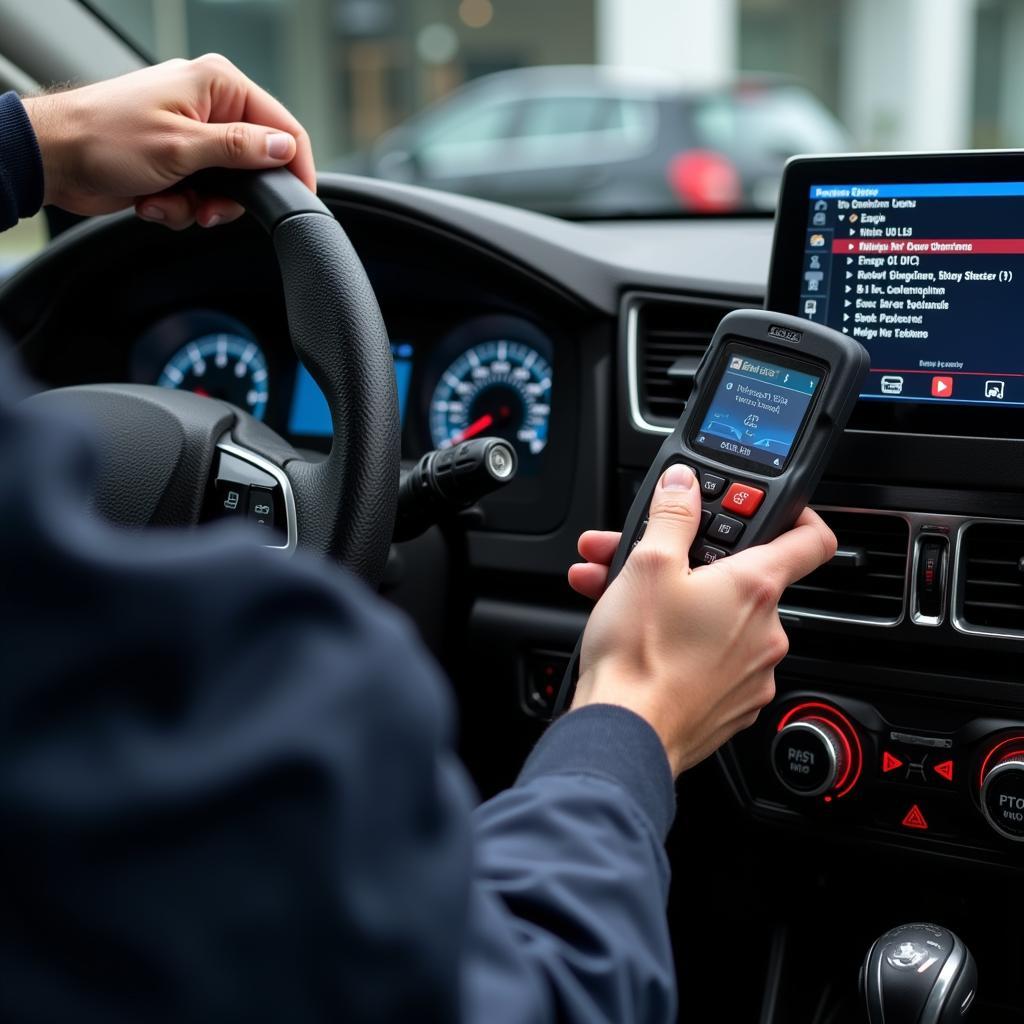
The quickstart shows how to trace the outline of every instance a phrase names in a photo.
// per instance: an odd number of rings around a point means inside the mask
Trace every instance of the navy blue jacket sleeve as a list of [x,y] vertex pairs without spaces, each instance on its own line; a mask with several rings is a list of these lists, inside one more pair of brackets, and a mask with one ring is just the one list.
[[649,724],[621,707],[593,706],[568,714],[550,728],[528,760],[515,786],[484,804],[475,812],[475,883],[471,892],[469,949],[474,951],[473,968],[464,973],[466,1021],[581,1022],[619,1024],[676,1021],[676,989],[666,914],[669,868],[662,844],[674,813],[674,790],[667,756]]
[[0,231],[10,228],[20,219],[35,214],[43,204],[43,170],[40,151],[34,131],[24,107],[16,93],[8,92],[0,96]]
[[660,843],[672,813],[671,781],[663,752],[647,724],[618,708],[576,711],[547,732],[512,789],[474,811],[472,789],[453,751],[453,709],[446,683],[403,620],[360,584],[313,558],[282,559],[230,524],[189,532],[118,532],[90,517],[85,489],[94,465],[85,427],[12,404],[7,366],[0,373],[0,854],[0,1018],[40,1022],[327,1022],[654,1022],[673,1020],[673,981],[664,910],[668,870]]

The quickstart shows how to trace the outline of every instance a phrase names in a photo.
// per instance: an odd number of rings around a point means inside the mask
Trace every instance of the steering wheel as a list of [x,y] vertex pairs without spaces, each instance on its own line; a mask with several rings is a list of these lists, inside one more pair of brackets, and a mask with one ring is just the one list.
[[396,385],[388,335],[369,279],[347,236],[325,205],[286,169],[263,172],[205,172],[187,184],[238,201],[272,238],[283,284],[289,329],[296,355],[325,394],[332,422],[332,445],[327,458],[305,457],[269,428],[236,407],[219,400],[155,386],[123,384],[90,385],[45,391],[29,400],[36,404],[84,413],[99,427],[100,473],[94,497],[97,510],[111,520],[127,526],[196,524],[209,507],[211,474],[227,452],[256,480],[275,489],[288,549],[298,544],[336,560],[373,585],[379,581],[386,562],[394,524],[400,469],[400,433]]

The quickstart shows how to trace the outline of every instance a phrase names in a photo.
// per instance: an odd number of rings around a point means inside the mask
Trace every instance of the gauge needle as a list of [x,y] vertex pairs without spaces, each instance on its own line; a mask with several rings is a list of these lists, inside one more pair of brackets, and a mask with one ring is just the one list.
[[485,414],[469,425],[452,439],[453,443],[459,443],[472,437],[484,431],[494,423],[494,417],[490,414]]

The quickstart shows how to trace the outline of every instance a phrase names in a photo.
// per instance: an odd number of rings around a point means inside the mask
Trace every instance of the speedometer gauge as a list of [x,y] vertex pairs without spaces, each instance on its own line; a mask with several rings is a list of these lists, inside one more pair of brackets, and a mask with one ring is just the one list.
[[268,369],[266,359],[260,347],[249,338],[229,333],[217,333],[203,336],[187,343],[169,359],[157,381],[159,386],[193,391],[198,394],[225,400],[244,409],[257,419],[262,420],[265,414],[269,397]]
[[537,349],[519,341],[498,339],[481,342],[464,351],[443,373],[431,397],[429,417],[431,439],[435,448],[446,448],[475,436],[499,436],[514,442],[521,454],[540,455],[548,441],[552,376],[550,365]]

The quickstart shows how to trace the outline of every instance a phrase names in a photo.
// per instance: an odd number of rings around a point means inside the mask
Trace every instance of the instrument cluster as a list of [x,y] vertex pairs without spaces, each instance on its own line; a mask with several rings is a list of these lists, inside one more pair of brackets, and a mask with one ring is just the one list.
[[[499,314],[479,316],[444,329],[404,332],[391,339],[402,424],[404,458],[414,458],[431,448],[445,448],[475,436],[499,436],[516,445],[522,476],[537,476],[550,438],[554,355],[552,339],[536,325],[519,317]],[[327,450],[332,432],[328,403],[308,371],[298,363],[287,338],[261,337],[238,319],[213,310],[192,310],[169,315],[150,326],[136,341],[131,352],[131,376],[136,382],[188,390],[232,403],[278,431],[299,447]]]

